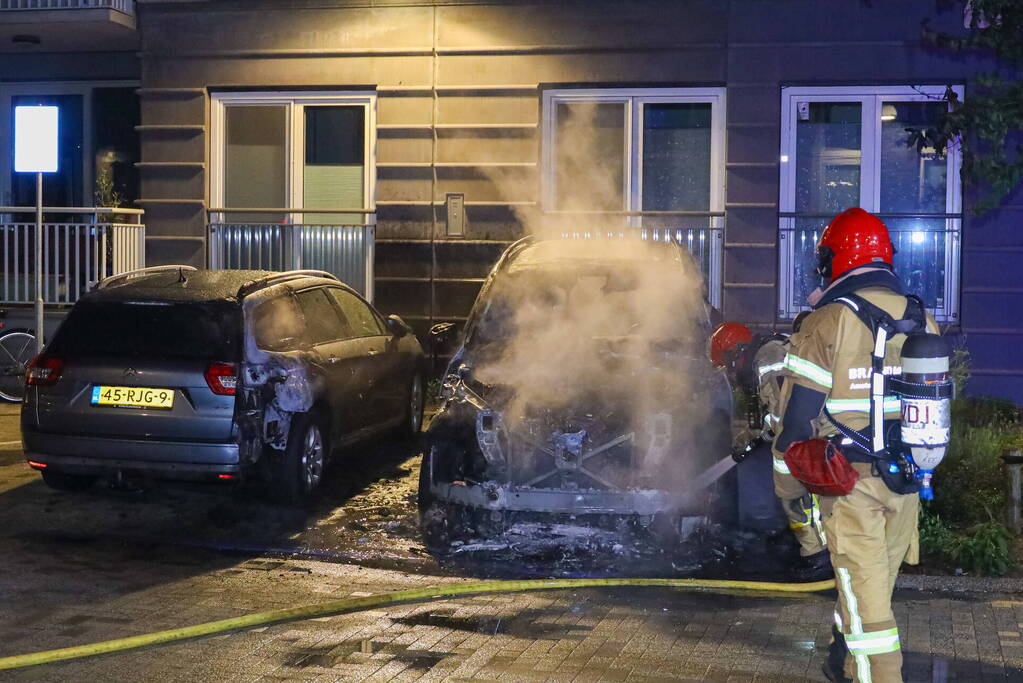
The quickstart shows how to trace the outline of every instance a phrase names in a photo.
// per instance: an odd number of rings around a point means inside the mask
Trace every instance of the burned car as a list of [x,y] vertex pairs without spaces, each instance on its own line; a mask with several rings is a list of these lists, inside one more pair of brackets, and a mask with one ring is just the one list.
[[[466,324],[461,344],[452,355],[443,383],[443,403],[427,434],[418,495],[424,530],[429,536],[441,528],[490,537],[528,518],[567,519],[589,523],[666,528],[683,535],[713,516],[720,503],[717,480],[728,465],[732,397],[727,380],[710,365],[706,352],[711,310],[705,299],[702,278],[688,253],[676,244],[624,238],[544,239],[529,237],[509,247],[486,279]],[[441,324],[431,332],[437,343],[450,326]]]
[[205,481],[231,484],[260,478],[274,499],[286,503],[303,503],[316,494],[334,448],[396,428],[411,438],[419,434],[423,414],[423,352],[411,329],[398,316],[383,317],[355,291],[330,274],[314,270],[285,272],[197,270],[187,266],[160,266],[107,278],[76,304],[50,344],[29,366],[21,426],[27,460],[50,487],[67,491],[85,490],[100,478],[116,482]]

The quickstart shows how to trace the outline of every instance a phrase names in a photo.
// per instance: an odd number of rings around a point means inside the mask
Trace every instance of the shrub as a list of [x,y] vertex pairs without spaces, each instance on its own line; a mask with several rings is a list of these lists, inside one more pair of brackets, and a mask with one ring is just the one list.
[[1021,408],[1006,398],[984,398],[964,398],[953,401],[952,411],[953,429],[965,427],[1012,427],[1021,425]]
[[991,575],[1003,575],[1016,566],[1013,548],[1013,536],[1001,523],[987,522],[975,525],[961,532],[956,532],[945,523],[940,516],[925,506],[921,511],[919,528],[921,550],[924,555],[970,572]]
[[973,527],[958,535],[953,547],[951,559],[959,566],[966,570],[984,574],[999,575],[1004,574],[1015,566],[1013,547],[1014,536],[1000,523],[988,522]]
[[1001,399],[957,399],[953,405],[952,439],[947,454],[933,476],[933,484],[935,492],[934,512],[955,529],[963,529],[980,524],[995,522],[1003,518],[1007,494],[1003,464],[1001,457],[1005,449],[1023,436],[1019,408],[1012,403]]

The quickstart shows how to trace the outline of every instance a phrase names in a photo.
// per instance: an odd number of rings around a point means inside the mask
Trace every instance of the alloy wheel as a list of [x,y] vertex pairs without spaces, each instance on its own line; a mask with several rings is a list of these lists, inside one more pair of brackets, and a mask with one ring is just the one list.
[[324,466],[324,451],[322,433],[317,425],[311,424],[307,429],[302,447],[301,464],[301,474],[306,492],[312,492],[317,488],[322,478]]
[[410,416],[409,429],[413,435],[418,434],[421,428],[423,409],[423,385],[421,376],[416,375],[413,380],[410,392],[409,408]]

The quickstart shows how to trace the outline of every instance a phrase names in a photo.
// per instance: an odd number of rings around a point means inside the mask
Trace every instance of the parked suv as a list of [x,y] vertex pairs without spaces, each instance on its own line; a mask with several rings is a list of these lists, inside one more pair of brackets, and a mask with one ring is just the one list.
[[164,266],[107,278],[76,304],[50,343],[28,368],[21,423],[26,458],[50,486],[62,490],[83,490],[98,478],[233,481],[259,476],[268,479],[270,491],[282,502],[302,502],[318,488],[332,448],[397,427],[409,435],[418,434],[422,421],[424,356],[415,335],[398,316],[383,317],[352,289],[323,272],[208,271],[182,266]]

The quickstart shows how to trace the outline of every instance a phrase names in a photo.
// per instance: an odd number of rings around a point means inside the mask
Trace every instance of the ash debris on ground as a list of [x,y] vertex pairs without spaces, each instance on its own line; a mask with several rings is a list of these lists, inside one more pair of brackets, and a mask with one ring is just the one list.
[[484,538],[469,534],[454,534],[435,540],[429,547],[443,569],[456,573],[497,578],[534,577],[634,577],[787,580],[790,562],[798,550],[789,534],[769,535],[737,532],[719,525],[700,523],[685,540],[668,538],[663,529],[645,528],[620,520],[616,528],[602,528],[595,524],[542,521],[526,521],[513,524],[500,534]]

